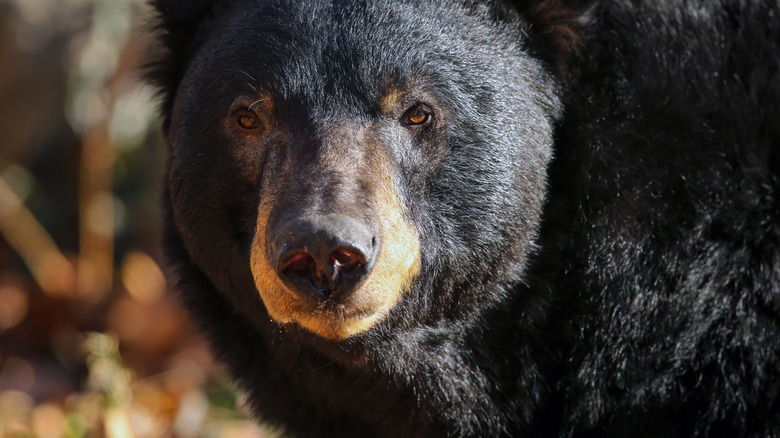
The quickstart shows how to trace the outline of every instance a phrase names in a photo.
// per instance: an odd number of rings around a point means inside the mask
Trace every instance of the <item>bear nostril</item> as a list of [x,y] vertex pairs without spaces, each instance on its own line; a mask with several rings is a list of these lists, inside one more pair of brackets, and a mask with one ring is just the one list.
[[329,257],[334,266],[335,271],[336,270],[352,271],[361,267],[366,264],[365,258],[362,254],[346,249],[339,249],[332,252]]
[[315,263],[314,259],[308,254],[304,252],[300,252],[291,257],[284,262],[280,270],[282,272],[291,271],[295,271],[302,272],[311,270],[314,267]]

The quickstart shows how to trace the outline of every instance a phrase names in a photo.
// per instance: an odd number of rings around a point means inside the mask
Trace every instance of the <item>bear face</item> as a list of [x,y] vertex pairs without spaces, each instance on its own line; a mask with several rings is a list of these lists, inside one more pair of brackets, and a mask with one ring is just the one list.
[[[500,298],[505,285],[520,281],[538,229],[545,192],[545,169],[551,157],[552,125],[559,111],[555,82],[540,61],[528,55],[517,17],[497,7],[399,2],[252,2],[218,9],[193,37],[192,55],[186,60],[168,116],[168,179],[173,221],[192,260],[227,298],[251,320],[267,319],[252,302],[256,293],[275,324],[296,326],[325,339],[344,340],[383,324],[423,324],[443,318],[475,314]],[[497,22],[490,14],[508,14],[507,23]]]

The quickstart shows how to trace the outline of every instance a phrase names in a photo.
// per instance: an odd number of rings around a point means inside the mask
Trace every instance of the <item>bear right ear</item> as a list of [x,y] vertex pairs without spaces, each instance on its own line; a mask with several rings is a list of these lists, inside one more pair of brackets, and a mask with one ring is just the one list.
[[222,1],[218,0],[152,0],[151,5],[158,11],[159,17],[159,27],[170,40],[165,42],[178,42],[191,41],[200,25],[213,11],[214,7]]
[[159,35],[159,52],[147,66],[147,80],[157,87],[162,98],[161,109],[164,124],[163,128],[167,131],[168,122],[175,92],[191,57],[200,42],[199,36],[208,22],[216,16],[220,9],[228,5],[228,0],[151,0],[150,4],[157,10],[158,15],[156,28]]
[[581,42],[583,32],[590,22],[590,17],[597,2],[596,0],[513,0],[512,2],[520,13],[528,22],[530,26],[531,45],[536,49],[538,54],[547,60],[564,77],[568,75],[567,65],[572,57],[577,55]]

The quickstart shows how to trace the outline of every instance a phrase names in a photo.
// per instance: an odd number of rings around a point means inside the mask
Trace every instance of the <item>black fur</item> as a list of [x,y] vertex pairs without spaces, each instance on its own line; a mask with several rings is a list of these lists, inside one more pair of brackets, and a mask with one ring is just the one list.
[[[780,436],[780,47],[780,3],[774,0],[653,1],[456,1],[157,1],[166,52],[153,66],[152,79],[161,89],[170,153],[166,195],[165,246],[182,300],[244,391],[256,415],[298,436]],[[248,260],[259,200],[283,160],[288,139],[267,150],[249,150],[221,134],[225,109],[236,96],[259,87],[275,91],[281,104],[274,109],[296,133],[293,142],[315,142],[318,127],[347,119],[380,124],[376,104],[386,85],[426,87],[451,112],[444,131],[417,144],[391,143],[395,169],[402,175],[402,195],[421,240],[422,268],[413,288],[378,327],[343,341],[327,341],[294,326],[271,322],[254,286]]]
[[583,67],[582,78],[568,96],[565,121],[558,130],[557,161],[551,170],[550,216],[567,218],[562,235],[566,262],[554,281],[559,294],[574,308],[570,332],[575,334],[570,360],[578,365],[565,383],[567,431],[590,430],[597,436],[777,436],[780,432],[780,202],[778,198],[780,160],[780,2],[747,1],[667,2],[605,2],[592,9],[590,36],[577,63]]

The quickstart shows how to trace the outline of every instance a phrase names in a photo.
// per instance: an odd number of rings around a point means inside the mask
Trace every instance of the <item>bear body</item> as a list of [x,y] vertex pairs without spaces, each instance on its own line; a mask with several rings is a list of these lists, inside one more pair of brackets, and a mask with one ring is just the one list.
[[165,200],[165,249],[181,300],[243,391],[256,416],[297,436],[780,436],[780,69],[780,3],[773,1],[457,1],[157,1],[166,52],[153,67],[153,79],[161,89],[165,132],[169,147]]
[[571,353],[580,365],[566,385],[567,399],[578,400],[565,415],[573,430],[594,428],[598,435],[653,436],[777,436],[780,432],[778,343],[780,211],[778,178],[780,174],[780,129],[774,121],[780,116],[780,23],[777,2],[661,2],[618,2],[599,8],[592,19],[599,26],[580,62],[583,72],[567,103],[567,118],[559,130],[555,153],[560,159],[551,170],[551,216],[571,218],[564,228],[567,250],[572,256],[557,274],[565,280],[556,284],[573,292],[566,302],[579,304],[573,315],[575,335]]

